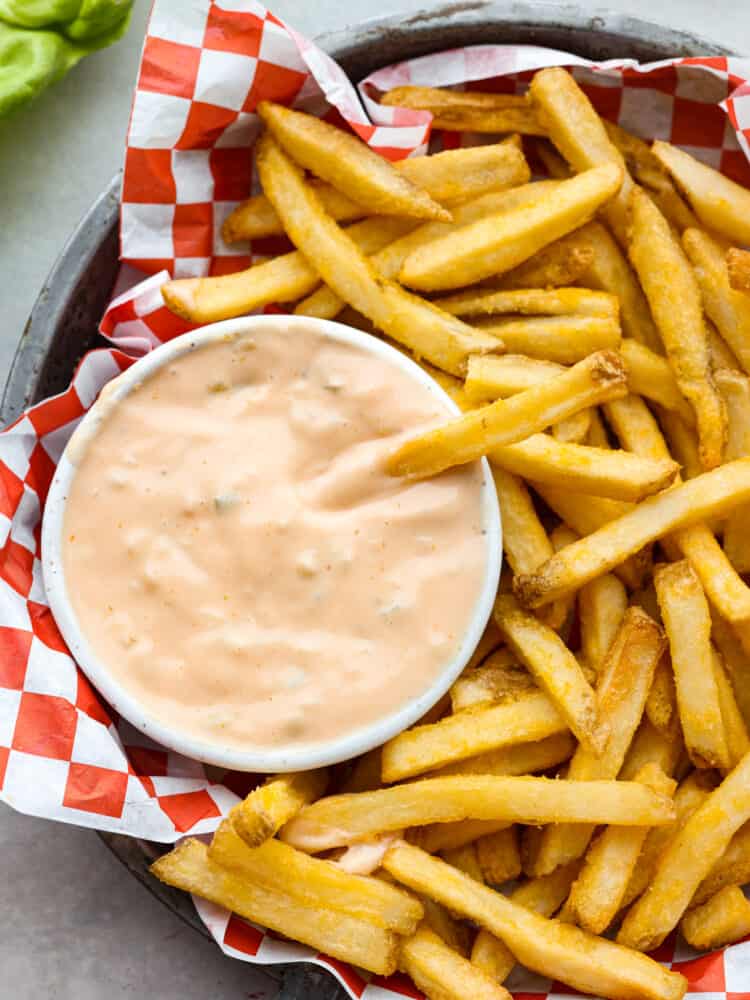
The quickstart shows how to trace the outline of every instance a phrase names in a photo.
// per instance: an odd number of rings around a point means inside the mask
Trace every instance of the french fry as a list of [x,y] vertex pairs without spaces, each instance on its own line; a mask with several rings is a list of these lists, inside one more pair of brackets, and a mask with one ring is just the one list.
[[369,211],[384,214],[450,221],[451,215],[424,190],[416,185],[357,137],[314,116],[268,101],[260,101],[257,113],[280,146],[302,167],[311,171]]
[[618,348],[621,340],[620,324],[615,317],[570,315],[557,317],[541,316],[522,318],[510,318],[478,321],[475,327],[502,340],[509,352],[562,364],[574,364],[595,351]]
[[657,947],[680,920],[696,890],[726,849],[733,835],[750,817],[750,753],[731,771],[721,784],[689,818],[680,832],[664,850],[649,886],[629,911],[618,934],[618,942],[647,951]]
[[475,92],[459,92],[439,88],[404,86],[391,89],[381,97],[381,104],[428,111],[433,115],[432,128],[456,131],[468,131],[484,133],[499,133],[508,132],[543,136],[543,131],[533,111],[522,96]]
[[516,442],[587,407],[625,394],[625,371],[618,355],[607,351],[595,353],[543,385],[535,386],[506,400],[500,400],[466,414],[404,443],[388,461],[387,469],[390,474],[418,478],[434,475],[450,467],[470,462],[502,445]]
[[590,426],[584,442],[592,447],[605,448],[611,447],[609,436],[602,420],[598,409],[592,409],[590,412]]
[[528,260],[491,282],[492,286],[508,289],[548,288],[572,285],[584,275],[594,259],[595,251],[588,239],[587,227],[585,226],[559,239],[535,254]]
[[[567,625],[571,624],[576,605],[576,595],[572,594],[563,599],[550,605],[538,615],[539,619],[552,628],[561,632]],[[550,538],[555,552],[576,540],[578,536],[567,524],[560,523],[551,531]],[[580,656],[576,656],[587,683],[592,686],[595,681],[595,674]]]
[[562,732],[536,742],[531,742],[487,752],[447,766],[434,773],[432,776],[458,774],[521,775],[548,770],[568,760],[574,751],[576,744],[571,734],[567,732]]
[[585,661],[599,674],[603,667],[608,652],[619,630],[628,605],[627,593],[621,581],[612,574],[605,574],[582,587],[578,594],[578,607],[581,637],[581,648]]
[[430,824],[407,831],[407,840],[429,853],[436,853],[458,849],[468,844],[476,842],[480,837],[487,836],[508,828],[512,824],[503,820],[475,820],[469,819],[452,822]]
[[698,227],[700,223],[697,217],[692,211],[687,203],[680,195],[673,186],[656,191],[649,190],[649,196],[670,224],[678,233],[682,233],[687,229]]
[[576,492],[629,501],[637,501],[670,485],[679,471],[679,466],[672,460],[639,457],[631,452],[596,448],[585,445],[563,443],[545,434],[535,434],[523,441],[494,449],[490,454],[492,464],[531,481],[549,484]]
[[712,646],[712,661],[717,690],[728,753],[730,767],[735,766],[739,761],[750,749],[750,739],[747,728],[737,703],[732,685],[726,673],[721,655]]
[[750,374],[750,298],[741,292],[735,291],[730,285],[726,259],[722,246],[707,233],[699,229],[687,229],[683,235],[682,242],[685,251],[694,269],[700,289],[704,308],[723,339],[729,346],[745,372]]
[[620,319],[625,337],[635,340],[659,355],[663,352],[662,342],[653,320],[648,302],[633,270],[617,243],[601,223],[591,222],[577,232],[591,250],[591,260],[579,280],[588,287],[599,289],[617,296],[620,306]]
[[[165,283],[162,293],[165,303],[171,311],[192,322],[208,323],[241,315],[275,302],[282,303],[293,301],[307,294],[319,284],[321,277],[298,250],[255,265],[243,271],[214,277],[174,279]],[[413,223],[402,219],[377,218],[364,220],[348,228],[345,234],[366,254],[373,253],[413,227]]]
[[602,752],[609,736],[608,724],[598,716],[594,691],[587,682],[578,662],[559,636],[535,617],[521,610],[511,594],[499,595],[495,604],[494,617],[509,646],[549,695],[581,744],[596,752]]
[[621,563],[624,559],[665,535],[711,517],[720,516],[750,499],[750,459],[742,459],[730,463],[648,498],[627,513],[558,553],[535,573],[517,577],[513,584],[517,597],[524,606],[534,608],[564,595]]
[[[727,461],[750,455],[750,379],[740,373],[722,369],[716,373],[716,382],[725,403],[728,417],[728,436],[726,452]],[[750,540],[747,529],[749,508],[743,507],[731,512],[724,526],[724,551],[735,569],[740,573],[750,572]],[[750,315],[750,299],[748,299],[748,312]]]
[[730,248],[727,253],[727,265],[730,284],[734,290],[746,293],[750,291],[750,251],[734,248]]
[[478,839],[475,844],[476,856],[483,878],[481,880],[491,884],[500,885],[509,880],[517,878],[521,872],[521,863],[517,831],[515,827],[509,827],[493,834],[486,835]]
[[674,676],[670,658],[666,653],[662,658],[656,669],[646,703],[645,710],[646,715],[655,728],[666,734],[671,732],[678,718],[677,697]]
[[[590,847],[580,874],[572,887],[568,902],[579,926],[596,934],[601,934],[610,926],[622,904],[629,882],[638,863],[643,845],[649,831],[647,827],[607,827],[598,837]],[[665,775],[655,764],[649,764],[640,771],[636,780],[664,795],[673,795],[677,783]]]
[[547,695],[539,690],[507,703],[462,711],[435,724],[413,728],[402,733],[386,743],[383,749],[383,781],[388,782],[399,781],[471,757],[515,744],[537,741],[566,730],[566,723]]
[[[532,500],[526,487],[520,478],[494,464],[492,471],[497,493],[503,526],[503,550],[510,566],[514,573],[530,572],[540,565],[553,554],[554,550],[545,530],[537,514]],[[460,678],[454,686],[454,691],[461,682]],[[454,711],[458,710],[454,698]]]
[[619,190],[623,176],[622,170],[614,164],[607,164],[558,183],[554,191],[541,198],[536,204],[490,216],[462,228],[414,251],[403,263],[399,280],[412,287],[426,292],[457,288],[512,269],[530,258],[545,247],[582,225]]
[[440,307],[453,315],[474,317],[513,314],[533,316],[568,316],[572,315],[610,317],[617,318],[619,311],[617,299],[608,293],[573,287],[552,289],[470,290],[436,300]]
[[594,407],[579,412],[555,425],[551,429],[552,434],[555,439],[563,443],[582,444],[591,442],[587,441],[594,417],[597,411]]
[[737,635],[727,621],[717,613],[712,612],[712,639],[721,654],[725,668],[731,681],[737,703],[746,725],[750,727],[750,673],[750,662]]
[[538,824],[557,822],[588,823],[611,823],[619,825],[661,825],[670,821],[673,815],[671,802],[634,782],[594,781],[587,786],[587,796],[581,796],[578,782],[534,777],[507,777],[461,775],[431,778],[357,795],[327,797],[304,809],[281,830],[281,839],[301,850],[315,853],[364,840],[381,833],[409,827],[468,819],[492,820]]
[[710,358],[712,371],[715,373],[723,369],[727,369],[733,371],[739,371],[740,367],[739,363],[728,345],[718,333],[709,319],[707,321],[709,354]]
[[492,619],[490,619],[487,624],[479,642],[468,662],[465,671],[472,670],[479,665],[492,653],[500,646],[502,641],[500,632]]
[[301,902],[282,890],[262,887],[210,861],[207,846],[193,838],[184,841],[168,854],[158,859],[151,867],[151,872],[163,882],[223,906],[248,919],[343,961],[351,963],[381,975],[389,975],[395,972],[399,938],[396,934],[371,923],[316,904],[312,905]]
[[381,786],[381,751],[379,746],[357,758],[350,773],[336,788],[337,793],[352,793],[372,790]]
[[700,162],[684,151],[663,141],[654,141],[652,148],[654,155],[669,173],[677,186],[686,197],[695,213],[705,227],[718,232],[740,244],[750,243],[750,191],[726,177],[718,171]]
[[305,805],[314,801],[325,793],[328,777],[326,770],[305,771],[274,776],[254,790],[231,811],[231,817],[238,834],[249,847],[258,847],[270,838]]
[[520,695],[537,690],[537,686],[528,671],[519,665],[517,657],[508,648],[502,648],[492,654],[480,666],[464,672],[453,685],[450,692],[453,713],[483,705],[491,705],[514,700]]
[[411,937],[406,939],[401,946],[399,966],[413,981],[429,1000],[464,1000],[469,996],[474,1000],[510,1000],[510,994],[487,974],[445,943],[439,935],[424,924]]
[[528,91],[531,103],[555,146],[576,171],[581,172],[604,165],[614,166],[620,171],[622,179],[619,193],[605,209],[603,214],[620,242],[625,246],[626,240],[628,201],[633,182],[626,169],[623,156],[609,138],[602,122],[588,99],[568,71],[558,67],[542,69],[534,75]]
[[454,867],[480,882],[484,881],[483,873],[479,864],[477,850],[475,843],[469,843],[458,848],[448,849],[442,852],[443,859]]
[[619,349],[628,370],[628,383],[631,393],[645,397],[678,414],[688,426],[694,426],[695,420],[692,409],[680,391],[669,363],[662,356],[655,353],[633,339],[626,338],[621,341]]
[[632,221],[629,242],[629,254],[645,292],[680,389],[695,411],[701,458],[704,468],[711,469],[721,464],[726,436],[726,416],[723,404],[714,384],[709,361],[706,326],[704,321],[699,288],[691,267],[665,219],[643,191],[634,188],[631,200]]
[[653,960],[630,952],[606,940],[597,938],[577,928],[544,918],[487,887],[479,884],[444,863],[403,842],[391,848],[384,860],[385,867],[398,881],[437,900],[450,909],[474,921],[505,942],[516,958],[528,968],[587,993],[626,1000],[638,996],[654,1000],[680,1000],[686,988],[684,977],[666,970]]
[[738,941],[750,934],[750,902],[737,885],[725,887],[705,903],[689,911],[681,921],[680,928],[685,939],[692,947],[701,950],[713,950]]
[[379,279],[370,263],[347,236],[323,210],[314,193],[305,182],[300,171],[267,134],[260,138],[256,154],[256,165],[266,193],[278,212],[291,239],[312,260],[324,281],[341,297],[393,338],[438,367],[455,374],[463,374],[467,357],[471,354],[500,349],[498,341],[476,331],[395,285]]
[[726,849],[700,884],[691,901],[691,905],[698,905],[704,902],[723,888],[730,885],[742,885],[750,880],[750,825],[744,824],[732,837]]
[[[530,178],[529,169],[522,152],[513,144],[502,142],[496,144],[450,150],[428,156],[410,157],[393,164],[394,168],[444,206],[467,200],[488,192],[527,183]],[[264,194],[258,194],[241,203],[225,220],[222,231],[225,242],[231,243],[244,239],[254,239],[283,233],[283,226],[275,210]],[[324,209],[338,222],[355,220],[367,214],[366,208],[324,182],[313,182]]]
[[[665,638],[659,626],[639,608],[630,607],[625,613],[622,623],[601,667],[597,696],[599,716],[608,722],[612,735],[602,755],[597,755],[580,745],[570,762],[567,777],[572,782],[614,779],[622,767],[625,755],[641,719],[654,672],[665,647]],[[593,827],[555,825],[543,831],[530,874],[543,875],[582,856],[593,833]]]
[[424,924],[432,930],[444,943],[464,957],[468,956],[471,946],[471,932],[468,926],[452,918],[445,908],[431,899],[423,896],[419,898],[424,910]]
[[466,398],[473,403],[485,402],[514,395],[559,374],[564,370],[564,366],[553,362],[530,358],[522,355],[507,354],[494,356],[473,356],[469,358],[465,383]]
[[728,768],[730,763],[713,664],[710,640],[711,620],[708,603],[697,576],[687,561],[656,567],[654,579],[661,614],[668,636],[676,689],[678,711],[688,753],[695,766]]
[[221,867],[233,871],[253,885],[273,891],[284,885],[283,891],[304,904],[330,909],[402,934],[412,934],[422,918],[422,906],[413,897],[378,879],[352,874],[329,862],[313,858],[276,839],[269,839],[259,847],[250,849],[234,828],[231,821],[224,821],[218,828],[208,849],[209,860]]
[[655,762],[666,774],[673,775],[684,749],[681,734],[678,727],[668,734],[661,732],[654,727],[647,718],[644,718],[633,739],[619,775],[624,780],[631,780],[646,763]]

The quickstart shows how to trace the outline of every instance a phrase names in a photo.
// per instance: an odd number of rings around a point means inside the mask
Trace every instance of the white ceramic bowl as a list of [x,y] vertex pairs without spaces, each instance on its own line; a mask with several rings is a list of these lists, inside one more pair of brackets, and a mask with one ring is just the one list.
[[[73,656],[96,688],[120,715],[156,742],[191,758],[239,771],[276,772],[307,769],[344,761],[378,746],[418,720],[440,699],[463,669],[480,638],[491,613],[500,574],[502,546],[501,525],[496,493],[488,463],[483,459],[482,523],[486,545],[486,563],[482,588],[460,648],[427,689],[386,716],[369,725],[335,740],[270,749],[248,747],[246,751],[200,741],[155,719],[111,674],[107,665],[96,656],[80,626],[67,591],[62,558],[63,525],[66,503],[76,469],[66,450],[60,459],[47,499],[42,526],[42,558],[45,587],[51,610]],[[394,365],[424,386],[444,403],[447,416],[460,412],[442,388],[415,363],[379,339],[352,328],[330,321],[285,315],[246,317],[214,324],[175,339],[144,356],[116,379],[107,392],[107,407],[115,405],[146,378],[181,355],[222,338],[278,322],[286,331],[298,326],[301,333],[312,326],[323,336],[361,349]],[[95,433],[100,412],[95,405],[82,422],[83,433]]]

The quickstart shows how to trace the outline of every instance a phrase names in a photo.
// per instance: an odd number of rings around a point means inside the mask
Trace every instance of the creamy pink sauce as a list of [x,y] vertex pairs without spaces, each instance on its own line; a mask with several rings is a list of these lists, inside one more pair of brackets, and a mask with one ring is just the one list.
[[382,462],[405,434],[446,414],[445,404],[392,363],[309,330],[285,334],[276,318],[267,328],[199,348],[170,362],[113,406],[104,401],[99,429],[74,444],[72,454],[77,466],[65,512],[63,561],[67,588],[81,629],[98,658],[157,721],[207,743],[245,750],[313,743],[340,737],[389,714],[426,690],[458,650],[483,584],[486,555],[482,529],[482,478],[478,464],[411,484],[385,475]]

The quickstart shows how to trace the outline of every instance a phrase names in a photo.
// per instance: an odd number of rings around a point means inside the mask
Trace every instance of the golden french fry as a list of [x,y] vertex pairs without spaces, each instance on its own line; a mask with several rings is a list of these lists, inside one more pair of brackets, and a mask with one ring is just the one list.
[[750,749],[750,736],[737,703],[732,685],[726,673],[721,655],[712,646],[712,661],[717,690],[728,753],[730,767],[735,766],[739,761]]
[[726,177],[718,171],[700,162],[684,151],[663,141],[654,141],[652,148],[653,154],[669,173],[677,186],[687,198],[693,210],[703,225],[741,244],[750,243],[750,191]]
[[300,166],[311,171],[369,211],[384,214],[450,220],[450,214],[425,191],[414,184],[401,172],[397,171],[390,162],[376,153],[359,138],[314,116],[268,101],[260,101],[256,111],[276,140]]
[[588,993],[627,1000],[637,996],[654,1000],[680,1000],[687,988],[684,977],[666,970],[653,960],[571,926],[547,919],[473,880],[415,847],[402,843],[390,848],[383,865],[398,881],[437,900],[450,909],[472,920],[502,940],[526,967]]
[[669,223],[678,233],[682,233],[687,229],[694,228],[700,225],[698,218],[692,211],[687,203],[672,185],[659,191],[649,190],[649,195]]
[[490,216],[462,228],[414,251],[404,262],[399,279],[411,287],[427,291],[457,288],[512,269],[530,258],[537,252],[590,220],[594,213],[618,191],[622,182],[623,171],[615,164],[607,164],[558,183],[553,193],[549,193],[533,205]]
[[451,688],[450,694],[453,713],[482,705],[491,705],[514,700],[520,695],[537,690],[537,686],[528,671],[519,665],[517,657],[508,649],[502,648],[492,654],[479,666],[470,670],[465,670]]
[[436,301],[440,307],[454,315],[471,317],[510,314],[553,316],[568,316],[572,315],[610,317],[617,318],[619,309],[616,297],[607,293],[582,288],[569,287],[552,289],[539,289],[535,288],[506,290],[477,289],[465,291]]
[[743,885],[750,880],[750,825],[744,824],[732,837],[726,849],[700,884],[691,901],[691,905],[698,905],[704,902],[723,888],[730,885]]
[[501,831],[481,837],[477,840],[475,846],[476,856],[483,878],[480,880],[493,884],[500,885],[507,881],[517,878],[521,872],[521,863],[517,828],[509,827]]
[[654,727],[647,718],[644,718],[633,739],[618,777],[624,780],[631,780],[646,763],[655,762],[666,774],[673,775],[684,751],[682,737],[678,727],[668,734],[661,732]]
[[626,338],[621,341],[619,349],[628,370],[628,383],[631,393],[645,397],[678,414],[688,426],[693,426],[695,422],[694,413],[678,386],[671,368],[666,359],[633,339]]
[[500,133],[507,132],[534,135],[544,135],[543,131],[533,111],[522,96],[475,92],[459,92],[437,88],[406,86],[392,89],[382,96],[381,103],[393,106],[429,111],[433,115],[432,128],[485,133]]
[[[574,751],[576,744],[571,734],[565,731],[535,742],[531,742],[487,752],[444,767],[437,772],[433,772],[433,776],[464,774],[515,775],[531,774],[542,771],[546,771],[568,760]],[[451,824],[442,824],[445,828]]]
[[189,838],[153,864],[150,870],[161,881],[225,907],[248,919],[343,961],[351,963],[381,975],[389,975],[395,971],[399,937],[393,932],[318,904],[304,903],[279,888],[265,888],[211,861],[206,844]]
[[660,190],[667,186],[672,186],[666,171],[655,157],[648,142],[613,122],[603,119],[602,124],[609,139],[622,154],[630,171],[637,180],[647,186]]
[[729,346],[746,373],[750,373],[750,298],[741,292],[733,290],[730,284],[725,254],[722,246],[707,233],[699,229],[687,229],[683,234],[682,243],[686,253],[692,264],[699,284],[704,307],[708,316],[716,326],[720,335]]
[[508,828],[512,824],[503,820],[475,820],[469,819],[452,822],[430,824],[407,831],[407,840],[429,853],[436,853],[458,849],[468,844],[476,842],[480,837],[487,836]]
[[582,443],[585,443],[592,447],[605,448],[609,448],[611,445],[608,433],[602,420],[598,409],[593,409],[590,411],[590,426],[585,439]]
[[422,917],[422,908],[416,899],[375,878],[352,874],[328,862],[313,858],[276,839],[270,839],[257,848],[249,848],[228,819],[217,830],[208,851],[210,861],[233,871],[253,885],[274,891],[283,886],[283,891],[306,905],[318,906],[343,913],[402,934],[412,934]]
[[292,241],[315,265],[322,278],[337,294],[393,338],[437,366],[455,374],[462,374],[469,354],[500,349],[498,341],[471,328],[426,302],[379,278],[367,258],[324,211],[310,186],[304,181],[301,171],[268,135],[263,135],[256,148],[256,165],[266,193],[278,212]]
[[324,769],[304,772],[283,774],[271,778],[254,790],[231,811],[231,817],[238,834],[249,847],[258,847],[270,838],[305,805],[314,801],[325,792],[329,776]]
[[424,924],[412,936],[403,942],[400,953],[399,966],[428,997],[437,1000],[463,1000],[470,996],[474,1000],[511,1000],[510,994],[484,971],[470,962],[458,952],[446,945],[440,936]]
[[[392,164],[396,170],[438,202],[447,206],[488,192],[527,183],[530,178],[528,166],[521,150],[511,143],[503,142],[489,145],[449,150],[428,156],[410,157]],[[224,222],[222,233],[225,242],[230,243],[245,239],[254,239],[283,233],[283,227],[275,210],[264,194],[251,197],[237,206]],[[314,182],[314,186],[324,208],[337,221],[351,221],[367,214],[364,207],[324,182]]]
[[[726,459],[730,460],[750,455],[750,379],[738,372],[722,370],[715,373],[716,382],[725,403],[728,419],[728,436],[726,452]],[[724,526],[724,551],[735,569],[741,573],[750,572],[750,539],[747,527],[750,510],[746,507],[741,507],[731,513]],[[750,299],[748,299],[748,312],[750,315]]]
[[[509,564],[514,573],[527,572],[532,571],[552,555],[554,551],[546,532],[537,514],[530,496],[522,480],[511,473],[495,465],[492,470],[498,497],[503,526],[503,549]],[[458,709],[454,700],[454,711]],[[461,683],[460,678],[454,687]]]
[[619,942],[644,950],[650,950],[658,946],[677,924],[688,906],[695,891],[725,850],[734,834],[750,817],[750,753],[740,762],[687,821],[681,831],[668,845],[662,855],[650,884],[628,913],[617,936]]
[[615,166],[620,172],[622,179],[619,192],[603,213],[619,241],[625,246],[626,239],[628,200],[633,183],[626,169],[623,156],[609,138],[601,120],[588,99],[568,71],[558,67],[552,67],[537,72],[531,82],[529,92],[531,103],[555,146],[576,171],[580,172],[603,165]]
[[531,481],[550,484],[555,487],[566,488],[576,492],[629,501],[637,501],[670,485],[679,471],[679,466],[671,459],[642,458],[631,452],[596,448],[585,445],[563,443],[546,434],[536,434],[516,444],[496,448],[489,454],[492,464]]
[[511,594],[499,595],[495,604],[494,617],[509,646],[549,695],[581,744],[596,752],[603,750],[609,736],[608,724],[598,716],[594,691],[587,682],[578,662],[557,633],[533,616],[521,610]]
[[715,516],[721,516],[750,498],[750,459],[741,459],[727,464],[644,500],[626,514],[556,554],[539,571],[516,578],[514,588],[523,606],[534,608],[564,595],[621,563],[626,558],[664,535]]
[[574,364],[595,351],[618,348],[621,341],[620,325],[616,317],[570,315],[549,317],[510,318],[478,321],[475,327],[502,340],[508,351],[561,364]]
[[541,138],[536,141],[535,150],[539,158],[542,162],[549,176],[556,179],[565,179],[571,176],[572,172],[569,166],[559,154],[551,142],[545,139]]
[[750,251],[734,248],[730,248],[727,253],[727,265],[730,284],[733,289],[745,293],[750,292]]
[[710,320],[707,320],[709,354],[710,358],[712,371],[716,373],[724,368],[733,371],[741,370],[739,363],[727,344],[718,333]]
[[390,474],[419,478],[436,474],[444,469],[472,461],[502,445],[516,442],[587,407],[625,394],[625,370],[617,354],[607,351],[595,353],[543,385],[535,386],[506,400],[500,400],[468,413],[405,443],[389,460],[387,468]]
[[605,574],[582,587],[578,595],[578,609],[580,622],[581,646],[584,659],[599,675],[604,665],[607,655],[620,627],[628,605],[627,593],[621,581],[612,574]]
[[[580,874],[572,887],[568,903],[578,925],[595,934],[601,934],[610,926],[622,904],[629,882],[638,863],[643,845],[649,831],[647,827],[607,827],[591,845]],[[677,784],[661,772],[657,765],[649,764],[640,771],[635,779],[663,795],[672,796]]]
[[[505,289],[550,288],[570,285],[580,279],[590,266],[596,254],[588,239],[587,231],[589,227],[585,226],[550,244],[523,263],[493,281],[489,282],[490,286]],[[555,183],[542,181],[537,183]]]
[[[571,782],[614,779],[622,767],[625,755],[641,719],[654,672],[665,647],[665,637],[658,625],[640,608],[631,607],[625,613],[619,630],[600,670],[600,680],[597,689],[597,700],[600,717],[608,722],[612,734],[603,754],[598,756],[582,746],[577,749],[569,765],[567,776]],[[531,874],[543,875],[582,856],[593,833],[593,827],[556,825],[544,830],[536,850]]]
[[480,882],[484,881],[482,870],[479,864],[477,851],[475,843],[470,843],[457,848],[447,849],[442,852],[443,859],[454,867]]
[[445,908],[431,899],[423,896],[419,898],[424,910],[424,924],[432,930],[444,943],[464,957],[468,956],[471,945],[471,932],[467,925],[452,918]]
[[559,422],[551,428],[552,435],[558,442],[575,444],[594,444],[588,440],[594,418],[598,412],[595,408],[589,408]]
[[737,703],[746,725],[750,727],[750,667],[750,661],[731,625],[721,616],[715,612],[712,615],[712,639],[721,654],[723,662],[731,681]]
[[655,728],[667,734],[671,732],[678,717],[677,698],[674,676],[670,657],[666,653],[662,658],[656,669],[646,703],[645,710],[646,715]]
[[590,823],[611,823],[619,825],[661,825],[670,821],[673,815],[670,801],[633,782],[595,781],[587,786],[588,795],[581,796],[578,782],[534,777],[501,777],[481,775],[461,775],[431,778],[357,795],[331,796],[305,808],[282,829],[280,836],[286,842],[308,852],[317,852],[367,839],[378,834],[409,827],[468,819],[493,820],[538,824],[557,822]]
[[705,903],[689,911],[681,921],[680,928],[685,939],[690,945],[699,950],[713,950],[738,941],[750,934],[750,903],[739,886],[726,886]]
[[658,566],[653,577],[662,618],[668,635],[676,689],[678,711],[688,753],[695,766],[729,768],[730,762],[713,664],[710,639],[711,621],[708,603],[698,578],[688,561]]
[[722,401],[714,385],[709,361],[707,333],[697,281],[681,247],[663,216],[643,191],[634,188],[631,199],[632,221],[629,240],[629,255],[640,279],[669,358],[680,390],[694,408],[698,430],[701,461],[706,469],[714,468],[722,461],[726,432],[726,417]]

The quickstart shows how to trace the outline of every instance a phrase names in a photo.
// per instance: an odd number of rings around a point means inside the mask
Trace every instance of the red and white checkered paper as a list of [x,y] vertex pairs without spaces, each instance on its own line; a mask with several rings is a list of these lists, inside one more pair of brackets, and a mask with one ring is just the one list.
[[[206,834],[254,783],[254,776],[219,773],[153,744],[109,710],[71,659],[46,603],[40,567],[40,517],[55,465],[73,430],[104,384],[146,351],[190,328],[164,308],[159,289],[169,275],[228,274],[285,247],[282,237],[227,247],[220,238],[221,222],[237,203],[258,189],[251,156],[258,131],[257,102],[266,98],[300,107],[347,126],[390,160],[423,153],[430,141],[443,148],[488,138],[430,133],[430,114],[379,106],[377,92],[405,83],[475,86],[500,92],[522,92],[534,70],[545,65],[569,65],[601,114],[646,138],[666,138],[750,187],[750,62],[732,58],[679,59],[644,65],[621,59],[595,65],[568,54],[538,47],[486,45],[432,55],[377,71],[355,88],[329,57],[253,0],[194,0],[184,4],[155,0],[136,88],[126,151],[121,220],[121,252],[125,267],[100,329],[114,346],[87,354],[67,391],[32,408],[0,435],[0,799],[25,813],[167,843],[187,834]],[[331,970],[352,997],[376,1000],[421,996],[402,976],[383,981],[275,937],[213,905],[197,900],[198,912],[222,949],[229,955],[258,964],[311,960]],[[750,941],[703,957],[671,939],[656,956],[688,976],[690,997],[750,999]],[[519,970],[511,982],[517,996],[552,1000],[571,991]]]

